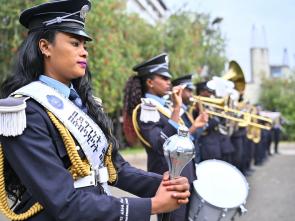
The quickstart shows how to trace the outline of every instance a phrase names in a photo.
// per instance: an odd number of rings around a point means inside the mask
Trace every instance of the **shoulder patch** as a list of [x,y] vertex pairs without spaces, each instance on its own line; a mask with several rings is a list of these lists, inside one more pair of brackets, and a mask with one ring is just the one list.
[[150,122],[158,122],[160,119],[160,114],[157,109],[156,105],[155,105],[148,99],[142,99],[141,107],[140,120],[141,121],[145,123]]
[[14,97],[9,97],[4,99],[0,99],[0,135],[7,136],[16,136],[22,134],[22,133],[26,127],[26,114],[25,116],[26,100],[30,98],[28,97],[21,96],[18,96]]

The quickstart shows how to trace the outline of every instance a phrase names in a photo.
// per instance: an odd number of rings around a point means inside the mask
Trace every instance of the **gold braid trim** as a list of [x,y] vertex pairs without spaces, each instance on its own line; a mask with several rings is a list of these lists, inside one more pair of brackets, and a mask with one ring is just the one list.
[[[68,170],[72,174],[74,181],[79,177],[83,177],[90,174],[90,166],[87,160],[82,161],[76,149],[76,145],[74,140],[67,128],[49,111],[47,110],[48,115],[51,120],[59,132],[61,136],[63,141],[70,160],[72,165]],[[21,221],[29,218],[41,211],[43,209],[42,205],[37,202],[27,211],[23,213],[19,214],[14,213],[10,208],[7,199],[7,194],[5,189],[4,168],[4,157],[2,147],[0,143],[0,211],[11,220]],[[117,179],[117,175],[116,170],[112,161],[112,145],[110,145],[105,156],[104,162],[107,167],[110,176],[109,181],[111,183]]]
[[86,161],[82,161],[76,149],[76,145],[74,140],[67,128],[49,111],[47,110],[48,115],[51,120],[56,127],[60,134],[64,143],[67,152],[72,165],[69,169],[75,181],[78,177],[84,177],[89,175],[90,173],[90,166],[88,162]]
[[15,220],[19,221],[27,219],[32,216],[36,214],[44,208],[38,203],[38,202],[33,205],[29,210],[23,213],[19,214],[14,213],[10,208],[9,203],[8,205],[7,194],[5,188],[4,169],[4,157],[2,147],[0,143],[0,208],[1,212],[11,220]]
[[117,172],[112,160],[112,144],[110,144],[108,148],[106,155],[105,153],[104,164],[107,168],[109,176],[109,182],[112,183],[116,181],[117,179]]
[[[139,125],[137,121],[137,117],[138,111],[141,106],[141,103],[134,108],[134,109],[132,113],[132,121],[135,132],[137,136],[142,143],[148,147],[152,148],[151,144],[142,136],[140,130]],[[156,106],[157,110],[169,119],[170,119],[171,115],[172,114],[167,113],[164,109],[158,106]],[[181,125],[185,125],[182,119],[180,118],[179,117],[179,122],[177,122]]]
[[148,147],[152,147],[150,143],[141,135],[139,126],[137,120],[137,116],[138,110],[141,106],[141,104],[138,104],[135,108],[132,113],[132,121],[134,129],[136,133],[136,134],[142,143]]
[[[69,169],[69,170],[73,176],[73,177],[75,181],[78,177],[82,177],[87,176],[90,174],[90,165],[88,161],[86,160],[82,161],[76,149],[76,146],[73,138],[68,130],[64,126],[51,112],[47,111],[48,114],[50,118],[60,133],[64,143],[72,165]],[[109,182],[112,183],[117,180],[117,172],[112,160],[112,144],[110,144],[105,155],[104,162],[104,164],[107,168],[109,175]]]

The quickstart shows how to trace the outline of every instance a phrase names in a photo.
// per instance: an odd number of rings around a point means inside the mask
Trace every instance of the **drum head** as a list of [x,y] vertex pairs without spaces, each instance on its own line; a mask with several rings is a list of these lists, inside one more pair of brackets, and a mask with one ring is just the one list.
[[222,208],[234,208],[239,206],[245,202],[248,194],[248,184],[245,178],[241,172],[237,168],[226,162],[218,160],[206,160],[195,166],[198,179],[193,182],[195,190],[198,194],[203,199],[210,204]]

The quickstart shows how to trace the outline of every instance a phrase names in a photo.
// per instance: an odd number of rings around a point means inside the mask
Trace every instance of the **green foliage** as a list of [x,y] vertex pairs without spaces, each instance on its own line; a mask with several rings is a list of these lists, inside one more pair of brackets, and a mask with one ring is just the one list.
[[284,117],[289,123],[283,126],[285,129],[284,133],[285,137],[289,140],[295,140],[295,98],[294,100],[295,94],[295,79],[265,79],[262,86],[262,90],[259,101],[266,109],[271,111],[273,110],[281,112]]
[[87,28],[94,40],[89,46],[91,71],[93,72],[93,85],[97,96],[101,97],[108,112],[113,112],[117,109],[122,107],[123,93],[123,88],[128,78],[132,73],[132,67],[139,62],[158,53],[160,46],[160,35],[156,28],[152,27],[136,16],[134,15],[128,15],[124,12],[125,6],[125,1],[111,0],[100,0],[97,4],[93,4],[92,10],[88,18],[88,24]]
[[209,68],[209,74],[208,78],[211,79],[213,75],[220,75],[220,74],[224,68],[224,63],[227,61],[224,55],[225,49],[224,39],[221,37],[221,33],[219,29],[214,29],[210,27],[209,16],[204,14],[200,14],[196,12],[182,12],[182,13],[171,16],[165,25],[166,34],[165,37],[165,47],[169,53],[171,62],[171,69],[174,73],[175,77],[190,73],[200,73],[201,68],[206,64]]
[[0,5],[2,6],[0,12],[0,71],[0,83],[9,73],[9,72],[13,57],[16,51],[22,40],[26,35],[26,31],[19,23],[18,17],[22,10],[34,5],[46,1],[44,0],[24,0],[20,1],[6,0],[0,0]]
[[[193,72],[198,72],[205,63],[210,67],[210,72],[219,74],[222,71],[226,60],[224,56],[225,44],[219,30],[210,27],[209,16],[202,14],[185,12],[171,16],[165,23],[152,26],[135,14],[126,13],[126,0],[100,0],[98,1],[92,1],[92,7],[91,11],[87,16],[87,30],[94,40],[88,43],[90,69],[92,73],[92,79],[95,95],[102,98],[105,109],[108,113],[119,114],[117,110],[121,109],[123,98],[123,90],[125,83],[129,76],[133,74],[132,67],[146,59],[165,51],[169,53],[170,57],[170,68],[174,77]],[[27,31],[19,24],[18,19],[20,12],[24,9],[42,2],[46,2],[48,0],[0,0],[1,4],[6,6],[0,9],[0,30],[0,46],[1,50],[0,55],[0,82],[5,78],[9,71],[13,57],[22,40],[26,35]],[[210,29],[210,35],[205,31]]]

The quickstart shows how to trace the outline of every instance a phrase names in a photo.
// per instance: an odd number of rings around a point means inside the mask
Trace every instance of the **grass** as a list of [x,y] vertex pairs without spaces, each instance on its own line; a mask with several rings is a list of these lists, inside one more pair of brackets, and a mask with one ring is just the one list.
[[140,146],[136,146],[132,147],[128,147],[118,151],[123,155],[132,155],[136,154],[145,153],[145,151],[144,147]]

